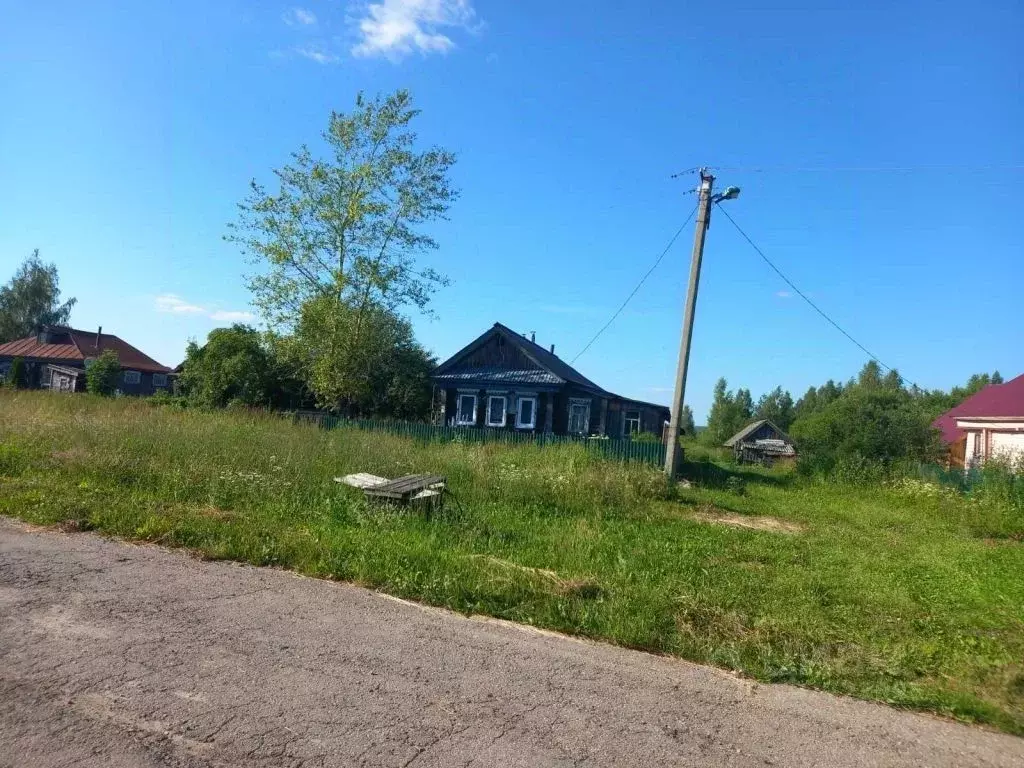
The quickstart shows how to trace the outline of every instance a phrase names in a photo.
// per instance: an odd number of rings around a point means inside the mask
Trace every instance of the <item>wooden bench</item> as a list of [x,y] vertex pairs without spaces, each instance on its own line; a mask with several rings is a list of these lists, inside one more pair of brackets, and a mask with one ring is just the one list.
[[359,473],[334,479],[338,482],[362,489],[366,497],[403,504],[415,502],[425,503],[429,509],[435,505],[442,506],[446,483],[446,477],[430,474],[421,474],[407,475],[393,480],[365,473]]

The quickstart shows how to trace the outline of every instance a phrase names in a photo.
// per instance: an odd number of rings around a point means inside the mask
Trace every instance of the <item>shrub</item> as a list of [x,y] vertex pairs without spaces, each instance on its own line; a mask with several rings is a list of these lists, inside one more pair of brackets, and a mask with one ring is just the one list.
[[86,373],[87,387],[88,392],[98,395],[107,396],[113,395],[116,389],[118,376],[121,368],[117,353],[112,350],[106,350],[88,365]]
[[27,383],[26,369],[23,357],[15,357],[12,362],[11,366],[6,375],[5,382],[8,386],[16,389],[25,387]]

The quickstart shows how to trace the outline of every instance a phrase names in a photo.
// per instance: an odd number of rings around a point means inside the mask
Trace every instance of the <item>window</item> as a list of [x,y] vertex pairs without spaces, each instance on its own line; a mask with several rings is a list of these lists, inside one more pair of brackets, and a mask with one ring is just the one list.
[[505,396],[489,396],[486,418],[486,422],[487,426],[496,427],[504,427],[506,423],[506,419],[507,401]]
[[570,400],[569,413],[569,419],[568,432],[576,434],[585,434],[589,432],[590,405],[590,400],[574,400]]
[[532,429],[536,427],[537,398],[520,396],[517,403],[516,420],[516,427],[523,429]]
[[462,394],[458,394],[456,423],[460,425],[474,425],[476,421],[477,396],[473,394]]
[[126,385],[131,384],[135,385],[139,384],[141,380],[141,376],[140,372],[136,371],[124,371],[123,376],[123,380]]
[[167,387],[167,374],[155,373],[153,375],[153,383],[154,387]]
[[641,414],[639,410],[624,411],[624,432],[626,436],[639,433],[641,430]]

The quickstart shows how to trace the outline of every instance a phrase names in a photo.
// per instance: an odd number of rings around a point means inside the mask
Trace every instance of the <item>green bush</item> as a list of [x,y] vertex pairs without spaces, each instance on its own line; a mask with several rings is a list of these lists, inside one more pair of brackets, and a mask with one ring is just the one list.
[[86,372],[87,390],[93,394],[105,396],[112,396],[117,388],[117,382],[121,367],[117,353],[112,350],[106,350],[88,365]]
[[27,385],[27,374],[24,359],[21,357],[15,357],[12,362],[11,366],[6,375],[5,380],[6,385],[16,389],[23,388]]

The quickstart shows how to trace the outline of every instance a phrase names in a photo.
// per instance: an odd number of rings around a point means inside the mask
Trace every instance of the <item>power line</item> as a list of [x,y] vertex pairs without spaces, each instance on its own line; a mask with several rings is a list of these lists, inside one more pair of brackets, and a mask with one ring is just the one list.
[[[718,205],[718,209],[730,222],[740,234],[757,253],[786,284],[810,306],[829,323],[880,366],[889,372],[895,370],[884,363],[857,340],[819,307],[788,278],[766,255],[752,240],[722,206]],[[908,383],[897,371],[896,374],[903,383]]]
[[759,173],[782,172],[854,172],[877,173],[891,172],[900,173],[933,172],[954,172],[999,171],[1024,171],[1024,165],[1018,164],[997,164],[988,166],[968,165],[898,166],[794,166],[734,167],[713,167],[709,169],[724,172],[740,172]]
[[571,365],[588,350],[592,345],[615,320],[639,290],[665,257],[680,235],[690,222],[697,211],[696,205],[687,218],[675,233],[649,270],[644,275],[625,300],[608,321],[570,362]]

